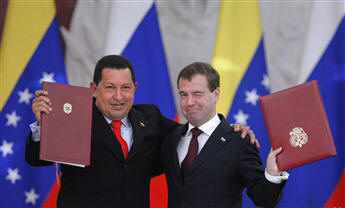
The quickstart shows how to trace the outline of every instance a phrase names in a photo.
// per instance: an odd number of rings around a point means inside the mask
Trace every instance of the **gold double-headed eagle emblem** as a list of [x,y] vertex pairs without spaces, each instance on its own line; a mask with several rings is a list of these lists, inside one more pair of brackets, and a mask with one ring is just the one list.
[[72,111],[72,105],[69,103],[65,103],[63,106],[63,110],[65,113],[66,114],[70,114]]
[[295,127],[289,132],[290,138],[290,142],[291,146],[296,147],[301,147],[308,142],[308,136],[304,130],[300,127]]

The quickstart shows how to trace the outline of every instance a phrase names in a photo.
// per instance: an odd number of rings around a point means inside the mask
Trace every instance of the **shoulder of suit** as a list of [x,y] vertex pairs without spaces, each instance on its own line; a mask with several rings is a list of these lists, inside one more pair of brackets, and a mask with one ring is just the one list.
[[131,108],[144,113],[149,112],[155,111],[160,112],[159,108],[156,105],[152,104],[136,104],[132,106],[133,107]]
[[156,105],[148,104],[135,104],[137,105],[133,105],[131,110],[129,114],[130,114],[130,116],[138,117],[142,117],[148,119],[157,119],[163,117],[163,116],[159,109]]
[[220,124],[225,131],[228,136],[236,141],[240,143],[250,144],[250,139],[248,135],[243,139],[244,138],[241,138],[242,131],[235,132],[233,128],[225,119],[226,118],[221,118],[221,122]]

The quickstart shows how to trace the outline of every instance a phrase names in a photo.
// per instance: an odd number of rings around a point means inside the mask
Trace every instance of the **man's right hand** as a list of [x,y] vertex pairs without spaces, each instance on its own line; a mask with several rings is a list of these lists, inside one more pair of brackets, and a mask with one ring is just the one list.
[[35,92],[35,98],[32,102],[32,110],[39,124],[41,119],[41,112],[48,114],[52,111],[50,98],[49,100],[48,96],[47,98],[48,92],[43,90],[38,90],[36,91]]

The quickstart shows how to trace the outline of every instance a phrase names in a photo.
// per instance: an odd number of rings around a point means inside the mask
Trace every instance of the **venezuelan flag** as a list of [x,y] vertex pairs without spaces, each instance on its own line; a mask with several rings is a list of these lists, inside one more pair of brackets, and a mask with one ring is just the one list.
[[[257,1],[222,1],[220,10],[216,40],[212,64],[215,69],[220,73],[220,83],[221,95],[217,105],[217,111],[225,115],[230,123],[239,123],[250,126],[254,131],[261,145],[260,151],[263,161],[265,161],[270,149],[270,145],[268,135],[258,99],[259,97],[269,93],[270,85],[267,73],[265,58],[264,53],[264,48],[259,10],[259,5]],[[250,199],[244,194],[243,201],[243,207],[254,206]]]
[[344,199],[345,193],[345,156],[344,152],[345,148],[345,98],[344,94],[345,90],[345,1],[333,1],[331,2],[316,2],[312,5],[309,23],[306,35],[306,42],[301,67],[299,79],[301,83],[312,80],[318,80],[320,89],[337,152],[336,156],[294,169],[288,172],[294,177],[287,185],[285,189],[285,195],[282,199],[280,204],[286,206],[311,207],[345,207]]
[[25,141],[30,131],[29,124],[35,121],[31,108],[31,104],[35,91],[41,88],[41,81],[48,81],[62,83],[66,83],[66,79],[63,56],[57,21],[55,15],[55,6],[53,0],[37,1],[30,1],[10,0],[8,3],[3,36],[1,43],[0,54],[0,104],[1,108],[0,119],[0,192],[1,198],[0,203],[0,207],[40,207],[45,201],[55,181],[55,171],[54,167],[42,168],[35,168],[28,165],[25,161]]

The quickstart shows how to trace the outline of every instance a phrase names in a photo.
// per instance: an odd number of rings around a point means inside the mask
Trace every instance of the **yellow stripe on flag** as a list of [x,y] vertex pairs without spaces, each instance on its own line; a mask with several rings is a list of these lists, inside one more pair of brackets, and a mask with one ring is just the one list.
[[55,14],[55,6],[53,0],[37,0],[33,1],[17,0],[9,0],[8,4],[3,35],[0,51],[0,108],[1,110],[13,89],[17,81],[30,59],[44,35],[47,29],[52,21]]
[[261,36],[261,25],[259,13],[258,1],[247,1],[235,0],[229,1],[223,0],[221,5],[215,47],[213,56],[212,65],[220,74],[220,84],[221,94],[220,99],[217,104],[217,112],[219,112],[226,116],[231,107],[232,101],[238,86],[258,46]]

